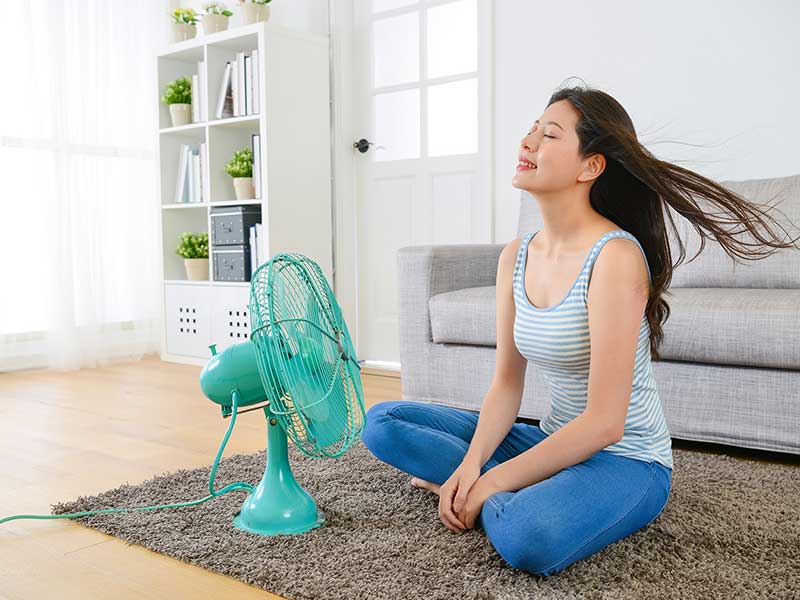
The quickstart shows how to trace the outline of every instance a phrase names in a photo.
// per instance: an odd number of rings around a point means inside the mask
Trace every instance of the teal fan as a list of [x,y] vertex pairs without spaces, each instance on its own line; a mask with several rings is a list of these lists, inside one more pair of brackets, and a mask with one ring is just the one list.
[[305,456],[317,458],[336,458],[349,450],[364,428],[365,414],[359,366],[347,327],[337,302],[318,264],[301,253],[284,253],[275,256],[256,270],[251,278],[249,301],[250,341],[230,346],[218,355],[211,345],[212,357],[200,374],[201,389],[208,398],[221,405],[223,417],[235,416],[240,407],[266,402],[263,407],[267,422],[267,463],[262,481],[249,494],[233,521],[235,526],[246,531],[267,535],[301,533],[322,525],[326,520],[312,498],[294,478],[288,463],[288,437]]

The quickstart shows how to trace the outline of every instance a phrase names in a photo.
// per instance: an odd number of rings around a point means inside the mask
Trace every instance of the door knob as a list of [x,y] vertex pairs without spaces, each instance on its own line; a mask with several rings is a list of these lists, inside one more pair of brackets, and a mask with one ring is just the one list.
[[[374,145],[374,143],[362,138],[357,142],[353,143],[353,147],[357,149],[359,152],[364,153],[368,151],[370,145]],[[386,149],[382,146],[376,146],[376,149]]]

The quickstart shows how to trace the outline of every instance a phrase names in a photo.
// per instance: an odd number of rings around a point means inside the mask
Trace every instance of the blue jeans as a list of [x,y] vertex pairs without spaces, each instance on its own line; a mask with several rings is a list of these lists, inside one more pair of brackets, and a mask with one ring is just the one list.
[[[665,509],[671,488],[672,470],[656,461],[647,462],[602,450],[582,462],[564,469],[544,480],[514,492],[499,492],[487,498],[475,523],[481,526],[499,555],[512,567],[543,576],[551,575],[650,524]],[[440,485],[444,483],[463,460],[477,425],[479,415],[469,411],[414,401],[399,400],[378,403],[369,409],[361,438],[367,448],[379,459],[405,472]],[[539,426],[517,422],[481,470],[481,474],[525,451],[547,437]]]

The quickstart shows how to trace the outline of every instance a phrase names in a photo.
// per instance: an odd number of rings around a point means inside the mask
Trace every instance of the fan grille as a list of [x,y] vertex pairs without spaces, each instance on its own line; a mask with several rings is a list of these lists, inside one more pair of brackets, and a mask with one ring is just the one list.
[[310,457],[335,457],[344,453],[363,430],[365,414],[359,366],[349,332],[335,297],[318,264],[300,253],[285,253],[277,255],[256,270],[251,279],[249,306],[251,326],[251,341],[255,344],[259,372],[270,403],[270,410],[300,451]]

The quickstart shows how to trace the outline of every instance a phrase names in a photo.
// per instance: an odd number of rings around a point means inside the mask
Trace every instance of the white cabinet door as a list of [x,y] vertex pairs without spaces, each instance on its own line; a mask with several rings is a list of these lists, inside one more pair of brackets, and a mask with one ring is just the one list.
[[250,341],[250,318],[248,305],[250,286],[221,286],[217,285],[212,287],[211,320],[212,324],[210,344],[216,344],[216,349],[218,353],[231,345]]
[[210,313],[209,309],[211,288],[207,285],[165,284],[165,316],[167,353],[171,354],[198,357],[210,357],[210,352],[208,348],[210,331],[209,322]]

